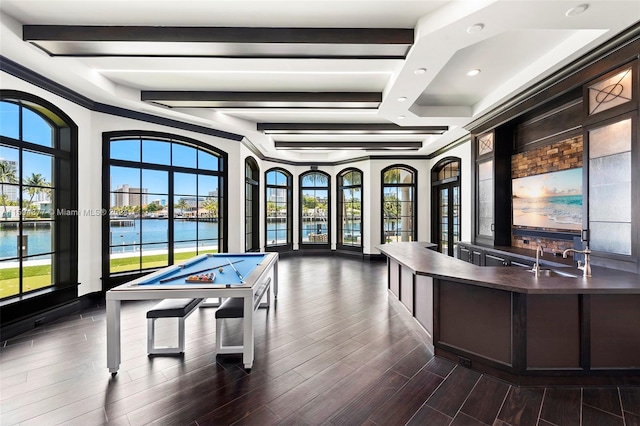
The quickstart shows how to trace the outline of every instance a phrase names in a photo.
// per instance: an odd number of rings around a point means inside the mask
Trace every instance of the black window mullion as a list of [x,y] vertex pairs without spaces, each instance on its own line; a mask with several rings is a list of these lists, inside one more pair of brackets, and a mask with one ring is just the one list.
[[[18,182],[18,207],[20,211],[23,207],[23,180],[22,178],[23,172],[23,108],[24,108],[21,102],[19,104],[19,112],[18,116],[19,124],[19,133],[20,145],[18,148],[18,167],[19,171],[17,176]],[[18,218],[18,238],[19,244],[18,248],[19,268],[19,279],[18,294],[22,295],[24,291],[24,263],[22,247],[24,229],[23,228],[23,216],[21,213]]]
[[168,204],[167,208],[168,226],[168,261],[169,265],[175,264],[174,247],[175,243],[174,230],[174,200],[174,171],[170,170],[167,176],[169,180],[168,185],[168,190],[167,199]]

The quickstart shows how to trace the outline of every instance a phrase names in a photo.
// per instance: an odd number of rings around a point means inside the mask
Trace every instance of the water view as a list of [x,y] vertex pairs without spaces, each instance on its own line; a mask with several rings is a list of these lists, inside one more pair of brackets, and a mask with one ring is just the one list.
[[[112,253],[133,253],[141,251],[156,250],[162,251],[168,249],[168,219],[125,219],[112,221],[110,231],[110,244]],[[195,249],[195,240],[199,241],[198,246],[218,249],[218,224],[214,222],[199,222],[177,219],[174,223],[174,237],[176,250],[185,249]],[[27,257],[52,252],[52,247],[51,227],[40,227],[34,228],[24,227],[23,233],[27,238]],[[0,229],[0,260],[15,259],[18,255],[18,228]],[[284,222],[269,221],[267,225],[267,242],[271,244],[276,243],[286,243],[287,230]],[[309,234],[322,234],[327,232],[327,221],[305,221],[303,225],[302,234],[303,241],[309,241]],[[345,223],[345,239],[357,238],[361,235],[360,220]],[[43,255],[41,259],[48,258],[48,255]]]

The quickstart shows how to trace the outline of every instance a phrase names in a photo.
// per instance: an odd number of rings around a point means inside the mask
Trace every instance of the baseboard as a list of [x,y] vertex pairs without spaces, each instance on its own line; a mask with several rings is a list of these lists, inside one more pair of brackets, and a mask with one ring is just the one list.
[[43,325],[51,323],[63,317],[79,313],[84,310],[105,304],[104,292],[96,292],[81,296],[71,301],[16,321],[9,324],[3,324],[0,328],[0,342],[2,342],[37,328]]
[[69,315],[80,312],[81,308],[81,303],[79,299],[70,302],[22,319],[7,325],[3,325],[0,328],[0,341],[5,341],[18,335],[25,333],[43,325],[47,324]]

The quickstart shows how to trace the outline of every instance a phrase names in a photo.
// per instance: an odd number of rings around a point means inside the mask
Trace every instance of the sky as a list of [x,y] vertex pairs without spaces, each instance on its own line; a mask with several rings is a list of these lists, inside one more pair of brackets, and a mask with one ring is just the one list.
[[530,176],[513,180],[512,185],[513,195],[520,198],[539,198],[557,196],[578,195],[582,195],[582,167],[573,169]]

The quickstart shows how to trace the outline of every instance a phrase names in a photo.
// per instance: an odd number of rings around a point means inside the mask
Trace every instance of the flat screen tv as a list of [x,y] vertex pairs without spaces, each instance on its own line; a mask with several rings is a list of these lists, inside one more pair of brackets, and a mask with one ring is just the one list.
[[561,230],[578,231],[582,229],[582,168],[576,168],[567,170],[523,177],[512,180],[513,210],[513,225],[517,226]]

